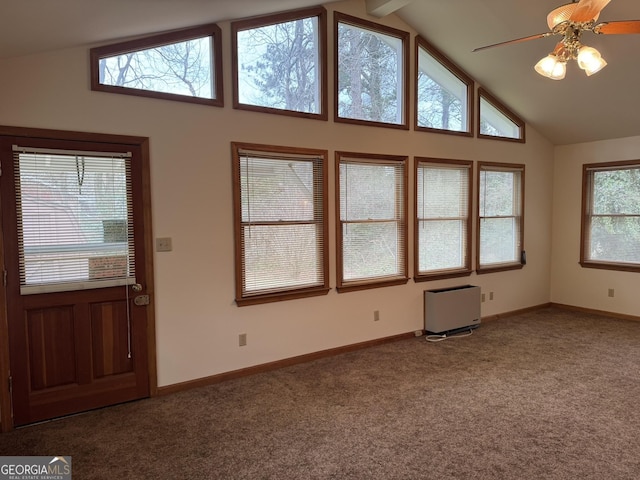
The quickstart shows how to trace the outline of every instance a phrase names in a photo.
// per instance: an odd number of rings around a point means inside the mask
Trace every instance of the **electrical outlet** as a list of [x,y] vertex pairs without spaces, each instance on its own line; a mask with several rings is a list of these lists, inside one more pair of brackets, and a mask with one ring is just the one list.
[[245,333],[239,335],[239,346],[246,346],[247,344],[247,334]]
[[172,251],[172,239],[169,237],[164,237],[160,238],[156,238],[156,251],[159,252],[168,252]]
[[481,302],[485,302],[486,298],[485,297],[485,293],[482,293],[481,296]]
[[493,300],[494,298],[494,292],[490,292],[489,295],[489,300]]
[[614,297],[614,293],[615,293],[613,288],[609,288],[608,291],[608,297]]
[[378,310],[377,310],[373,312],[374,314],[374,321],[379,321],[380,319],[380,315]]

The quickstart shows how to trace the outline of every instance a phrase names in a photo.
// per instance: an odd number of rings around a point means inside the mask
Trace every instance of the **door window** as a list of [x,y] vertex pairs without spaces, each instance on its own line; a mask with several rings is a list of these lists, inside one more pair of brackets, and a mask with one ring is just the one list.
[[33,149],[14,146],[14,155],[20,278],[20,293],[25,294],[107,287],[135,283],[135,275],[130,154],[82,152]]

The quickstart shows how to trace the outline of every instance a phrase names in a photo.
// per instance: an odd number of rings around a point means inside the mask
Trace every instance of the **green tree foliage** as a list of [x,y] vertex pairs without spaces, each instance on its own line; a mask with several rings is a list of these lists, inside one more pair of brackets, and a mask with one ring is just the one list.
[[593,184],[592,213],[590,244],[591,259],[608,261],[640,263],[640,168],[635,168],[594,172]]

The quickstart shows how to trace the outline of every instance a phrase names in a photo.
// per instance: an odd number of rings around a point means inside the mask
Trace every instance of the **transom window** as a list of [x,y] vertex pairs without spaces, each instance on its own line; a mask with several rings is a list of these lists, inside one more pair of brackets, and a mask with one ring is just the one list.
[[337,225],[338,247],[338,291],[407,283],[407,275],[406,168],[407,157],[340,152],[336,152],[336,163],[338,184],[336,191],[339,208],[339,220]]
[[234,89],[234,107],[237,108],[327,119],[326,78],[326,10],[321,7],[232,22]]
[[223,106],[221,42],[221,33],[218,25],[207,25],[95,48],[90,50],[91,78],[91,86],[92,90],[150,97],[219,106]]
[[478,246],[477,273],[483,273],[493,271],[521,268],[524,263],[523,249],[524,227],[523,217],[524,207],[524,165],[479,162],[478,195]]
[[328,293],[328,261],[326,183],[326,151],[272,146],[232,143],[234,186],[234,218],[236,250],[236,303],[240,306]]
[[408,54],[409,34],[405,32],[337,12],[335,12],[335,54],[336,70],[335,120],[344,122],[374,124],[408,129],[408,71],[409,65]]
[[473,80],[452,63],[441,53],[422,38],[418,36],[416,39],[417,65],[416,98],[416,108],[415,125],[417,130],[434,131],[444,133],[454,133],[472,136]]
[[604,268],[614,270],[640,271],[640,161],[634,161],[590,164],[583,165],[583,196],[581,256],[580,262],[583,267]]
[[416,253],[415,280],[430,280],[436,278],[466,275],[471,274],[471,198],[470,194],[473,171],[473,162],[437,159],[416,158],[416,224],[415,229]]
[[496,98],[480,87],[478,90],[478,137],[520,142],[525,143],[525,123]]

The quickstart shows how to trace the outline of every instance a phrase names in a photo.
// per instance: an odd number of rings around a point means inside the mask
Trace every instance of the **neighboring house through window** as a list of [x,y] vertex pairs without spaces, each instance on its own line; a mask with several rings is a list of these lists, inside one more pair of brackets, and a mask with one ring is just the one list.
[[232,143],[235,242],[236,252],[236,301],[239,306],[324,294],[328,293],[327,197],[327,151],[318,150]]

